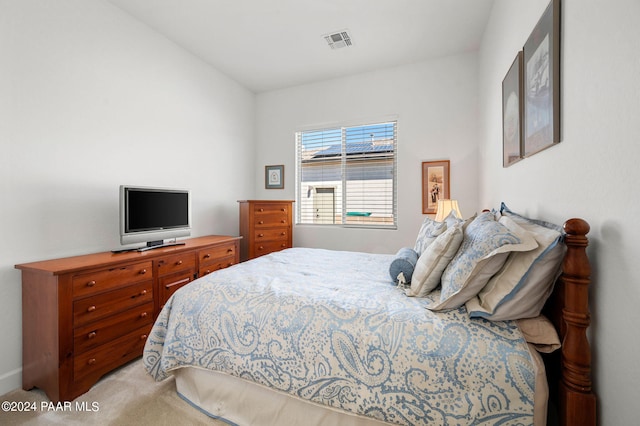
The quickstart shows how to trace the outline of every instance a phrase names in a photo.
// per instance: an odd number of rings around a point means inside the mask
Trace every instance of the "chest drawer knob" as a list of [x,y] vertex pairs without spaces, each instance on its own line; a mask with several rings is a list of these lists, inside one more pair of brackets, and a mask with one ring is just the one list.
[[176,263],[177,267],[178,266],[183,264],[183,261],[182,260],[178,260]]
[[264,209],[263,208],[259,208],[258,211],[260,212],[264,212]]
[[143,275],[147,273],[147,270],[145,269],[141,269],[143,270],[140,270],[139,274]]
[[87,312],[92,312],[96,310],[96,306],[94,305],[92,305],[87,308]]
[[94,280],[92,280],[86,283],[87,287],[92,287],[96,285],[96,281]]
[[145,289],[146,290],[142,290],[139,294],[139,296],[143,296],[147,294],[147,290]]
[[147,339],[147,335],[145,334],[144,334],[140,336],[140,340],[144,340]]
[[260,220],[262,221],[258,221],[258,224],[262,225],[263,223],[264,225],[264,221]]
[[147,312],[143,312],[140,314],[140,318],[144,318],[148,316],[148,313]]
[[97,333],[95,331],[91,331],[93,332],[88,333],[87,337],[88,339],[92,339],[96,337]]
[[231,248],[230,247],[227,251],[227,253],[232,253],[234,250]]
[[260,233],[259,235],[258,233],[258,237],[264,237],[264,234]]
[[88,366],[89,365],[95,365],[97,361],[95,358],[92,358],[87,361]]
[[281,223],[284,223],[282,224],[286,223],[286,220],[282,219],[284,220],[281,220]]
[[208,259],[211,258],[211,255],[208,253],[203,256],[204,259]]

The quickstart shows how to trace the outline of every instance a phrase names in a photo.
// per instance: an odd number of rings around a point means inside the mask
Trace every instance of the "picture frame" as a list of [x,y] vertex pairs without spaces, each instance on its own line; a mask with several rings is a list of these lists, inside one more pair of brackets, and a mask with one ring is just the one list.
[[265,168],[265,189],[284,189],[284,165],[266,165]]
[[561,138],[560,115],[560,14],[560,0],[551,0],[523,47],[524,101],[523,118],[524,122],[523,135],[523,156],[528,157],[560,142]]
[[521,50],[516,56],[505,77],[502,83],[502,101],[503,123],[503,167],[508,167],[523,159],[523,141],[522,137],[523,133],[523,66],[523,53]]
[[423,214],[435,214],[437,210],[437,201],[440,199],[450,199],[450,160],[441,160],[435,161],[422,162],[422,210]]

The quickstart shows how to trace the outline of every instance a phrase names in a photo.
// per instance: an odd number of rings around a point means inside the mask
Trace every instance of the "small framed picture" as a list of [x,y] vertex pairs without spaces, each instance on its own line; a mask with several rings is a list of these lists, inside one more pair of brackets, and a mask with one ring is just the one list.
[[449,169],[450,163],[449,159],[440,161],[422,162],[422,206],[423,214],[435,214],[437,210],[437,204],[439,199],[450,199],[450,174]]
[[265,167],[265,189],[284,189],[284,165],[269,165]]

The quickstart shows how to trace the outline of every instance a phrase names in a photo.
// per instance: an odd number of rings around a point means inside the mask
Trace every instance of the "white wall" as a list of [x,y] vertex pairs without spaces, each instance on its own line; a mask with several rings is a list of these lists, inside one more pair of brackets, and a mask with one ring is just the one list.
[[[478,130],[477,125],[477,55],[465,54],[428,62],[424,62],[265,93],[257,95],[255,184],[258,198],[281,199],[295,199],[295,131],[323,126],[346,124],[358,124],[395,117],[398,121],[398,230],[379,230],[299,225],[294,228],[294,245],[299,246],[386,253],[394,253],[403,246],[413,246],[418,231],[423,219],[421,201],[421,162],[446,159],[451,160],[451,196],[459,200],[463,214],[471,216],[478,208],[477,187]],[[264,189],[264,165],[285,164],[285,188],[281,190]]]
[[0,247],[0,394],[21,386],[21,292],[20,273],[12,267],[17,263],[118,248],[118,185],[123,184],[188,187],[193,191],[193,235],[238,234],[238,198],[253,196],[253,144],[254,95],[108,3],[98,0],[1,0],[0,5],[0,219],[3,242]]
[[640,119],[640,26],[636,23],[640,13],[640,3],[636,0],[563,0],[562,41],[562,113],[563,139],[560,144],[505,169],[501,168],[501,82],[517,52],[522,46],[547,4],[547,0],[520,2],[496,0],[489,25],[484,37],[480,57],[480,203],[493,206],[504,200],[514,210],[560,223],[570,217],[584,217],[591,225],[589,253],[593,268],[591,296],[592,326],[590,336],[593,352],[593,372],[595,391],[599,398],[599,420],[602,425],[637,425],[637,403],[640,398],[640,365],[636,359],[640,349],[638,336],[640,295],[640,229],[634,224],[640,209],[637,186],[640,179]]

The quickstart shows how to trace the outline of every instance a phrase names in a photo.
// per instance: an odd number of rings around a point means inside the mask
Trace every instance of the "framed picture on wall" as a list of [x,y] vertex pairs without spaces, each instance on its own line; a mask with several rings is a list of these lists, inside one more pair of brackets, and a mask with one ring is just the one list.
[[265,167],[265,189],[284,189],[284,165],[269,165]]
[[526,42],[523,51],[524,85],[524,136],[524,144],[523,153],[525,157],[534,154],[559,142],[561,137],[560,130],[560,0],[551,0],[544,13]]
[[423,214],[435,214],[437,209],[437,201],[440,199],[450,199],[450,174],[449,170],[450,162],[449,160],[436,161],[422,162],[422,208]]
[[522,127],[523,99],[522,93],[523,83],[523,72],[522,68],[523,54],[521,50],[517,55],[506,75],[502,83],[503,136],[503,167],[508,167],[522,159]]

